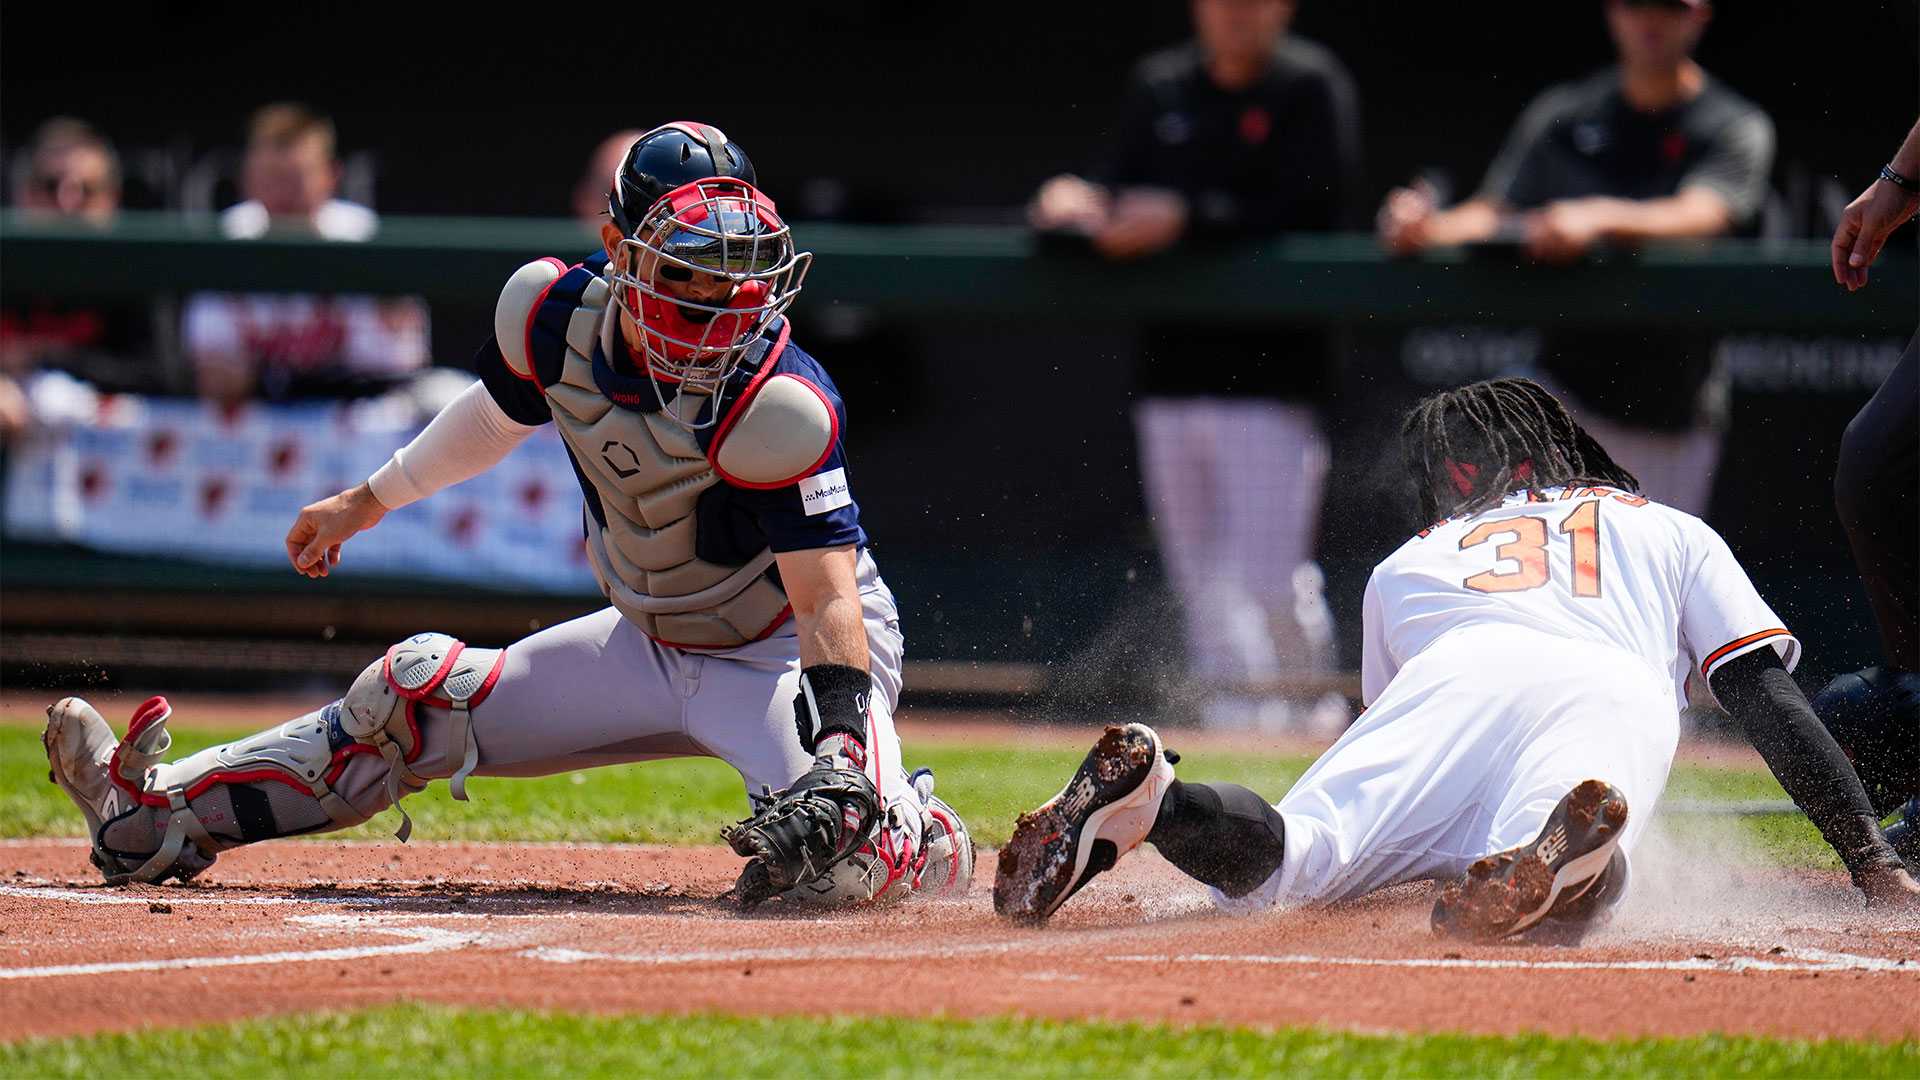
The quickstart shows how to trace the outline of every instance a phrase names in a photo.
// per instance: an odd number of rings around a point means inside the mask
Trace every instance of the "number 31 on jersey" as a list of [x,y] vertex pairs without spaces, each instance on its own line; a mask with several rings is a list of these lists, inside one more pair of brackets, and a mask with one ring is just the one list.
[[[1548,585],[1551,576],[1547,552],[1549,525],[1544,517],[1529,516],[1483,523],[1462,536],[1458,547],[1463,551],[1486,543],[1498,536],[1511,535],[1512,539],[1495,547],[1496,559],[1514,561],[1518,568],[1507,572],[1497,568],[1465,578],[1462,586],[1487,594],[1530,590]],[[1598,598],[1601,594],[1600,500],[1583,503],[1563,519],[1557,531],[1570,537],[1573,573],[1571,591],[1575,597]]]

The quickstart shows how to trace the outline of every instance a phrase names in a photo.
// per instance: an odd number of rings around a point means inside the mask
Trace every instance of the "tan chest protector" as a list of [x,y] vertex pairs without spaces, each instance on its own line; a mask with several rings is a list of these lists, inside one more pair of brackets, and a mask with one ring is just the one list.
[[[610,603],[648,634],[665,644],[706,649],[732,648],[763,637],[787,617],[786,593],[765,575],[775,556],[766,548],[740,567],[721,565],[697,558],[695,505],[701,494],[721,480],[691,431],[661,414],[620,408],[603,395],[593,379],[591,359],[610,295],[604,278],[589,283],[568,325],[561,378],[545,389],[556,427],[597,494],[607,524],[586,518],[586,549],[595,576]],[[706,402],[703,396],[681,395],[669,399],[666,406],[689,419]]]

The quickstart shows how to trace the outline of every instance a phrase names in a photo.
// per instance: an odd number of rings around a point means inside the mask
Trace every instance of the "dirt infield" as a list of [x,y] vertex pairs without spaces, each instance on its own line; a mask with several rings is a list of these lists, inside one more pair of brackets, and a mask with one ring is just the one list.
[[407,999],[599,1011],[876,1012],[905,1015],[1035,1015],[1397,1031],[1548,1032],[1598,1036],[1719,1032],[1890,1040],[1920,1035],[1911,1003],[1920,991],[1920,926],[1889,928],[1844,901],[1844,882],[1815,874],[1791,881],[1799,907],[1781,918],[1709,915],[1675,930],[1672,910],[1642,905],[1584,947],[1462,946],[1428,936],[1426,888],[1408,887],[1331,910],[1234,919],[1214,914],[1201,893],[1154,856],[1132,859],[1094,884],[1046,929],[1011,928],[992,917],[983,879],[966,900],[848,914],[739,915],[719,899],[738,863],[721,848],[295,842],[230,851],[198,886],[105,890],[86,872],[84,844],[73,841],[10,841],[0,851],[0,1038],[183,1024]]

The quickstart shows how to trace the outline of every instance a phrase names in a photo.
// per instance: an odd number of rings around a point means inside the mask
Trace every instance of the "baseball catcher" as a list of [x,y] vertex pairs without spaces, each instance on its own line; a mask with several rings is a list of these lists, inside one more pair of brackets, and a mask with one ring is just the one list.
[[844,904],[968,888],[974,851],[962,819],[934,793],[930,772],[906,773],[892,719],[899,692],[903,641],[894,600],[868,549],[847,466],[845,406],[828,372],[797,343],[787,312],[810,268],[741,147],[707,124],[676,121],[634,141],[610,182],[601,248],[577,264],[543,258],[511,274],[498,298],[492,336],[476,358],[480,379],[364,483],[303,508],[285,540],[290,562],[307,577],[327,576],[349,539],[395,509],[485,471],[540,425],[556,425],[584,495],[585,554],[610,606],[502,648],[477,648],[438,632],[410,635],[368,666],[337,701],[272,729],[168,763],[167,702],[150,699],[120,740],[87,702],[68,697],[51,706],[44,739],[53,779],[87,815],[95,862],[109,883],[190,878],[237,845],[352,826],[395,806],[403,841],[412,827],[399,800],[438,778],[465,800],[469,776],[532,776],[663,757],[710,756],[729,762],[745,779],[752,815],[724,836],[748,862],[733,895],[748,906],[776,897]]

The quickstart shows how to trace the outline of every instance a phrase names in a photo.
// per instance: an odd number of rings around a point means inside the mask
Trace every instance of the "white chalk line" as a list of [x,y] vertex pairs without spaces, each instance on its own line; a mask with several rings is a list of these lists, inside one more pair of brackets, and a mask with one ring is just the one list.
[[[481,934],[429,926],[395,926],[356,922],[349,927],[370,933],[407,939],[401,944],[268,953],[236,956],[190,957],[154,960],[12,968],[0,968],[0,980],[10,980],[284,964],[302,962],[355,960],[378,957],[435,953],[468,947],[482,939]],[[347,924],[316,922],[312,925],[330,928],[349,928]],[[351,917],[321,916],[293,921]]]
[[[1672,972],[1726,972],[1920,974],[1920,963],[1814,949],[1792,949],[1769,957],[1737,956],[1667,960],[1543,960],[1449,957],[1351,957],[1304,954],[1213,953],[1131,953],[1077,957],[1067,951],[1096,939],[1138,936],[1140,928],[1052,936],[933,945],[817,946],[623,953],[544,946],[519,951],[521,958],[556,964],[607,963],[659,967],[789,962],[859,962],[956,959],[1004,954],[1126,964],[1190,964],[1476,970]],[[491,935],[416,924],[415,919],[481,919],[478,913],[387,912],[376,914],[314,914],[289,916],[288,921],[318,928],[352,928],[413,939],[403,944],[234,956],[0,969],[0,980],[353,959],[445,951],[480,944]],[[163,900],[68,889],[0,886],[0,895],[97,905],[171,904],[277,906],[336,903],[347,907],[380,907],[410,898],[168,897]],[[515,919],[575,920],[592,912],[532,913]]]
[[1488,970],[1565,971],[1791,972],[1796,973],[1844,972],[1920,974],[1920,966],[1905,961],[1809,949],[1793,949],[1770,958],[1735,956],[1711,959],[1692,958],[1677,960],[1534,960],[1451,957],[1437,958],[1385,958],[1294,955],[1234,954],[1120,955],[1106,958],[1121,963],[1187,963],[1304,966],[1330,966]]
[[934,946],[808,947],[620,953],[543,946],[519,952],[523,958],[559,964],[603,962],[658,967],[784,962],[893,961],[951,959],[1011,953],[1056,961],[1082,959],[1092,963],[1379,967],[1405,969],[1520,970],[1530,971],[1843,972],[1920,974],[1920,966],[1902,961],[1809,949],[1790,950],[1774,957],[1729,957],[1710,960],[1535,960],[1513,959],[1344,957],[1306,954],[1124,954],[1104,956],[1074,956],[1029,938],[1017,941],[981,942]]
[[[147,905],[151,904],[217,906],[322,906],[375,909],[432,902],[452,905],[456,896],[471,904],[530,906],[555,902],[549,897],[505,896],[463,892],[459,886],[442,893],[419,893],[396,896],[332,894],[315,886],[317,895],[302,897],[251,895],[224,896],[178,895],[174,893],[130,895],[109,891],[57,887],[0,885],[0,897],[61,901],[85,905]],[[440,884],[428,882],[370,882],[367,887],[393,887]],[[548,913],[554,917],[574,918],[595,912],[588,906],[578,912]],[[509,886],[513,883],[492,882],[483,884]],[[436,918],[445,917],[437,913],[420,913]],[[460,886],[477,884],[469,880]]]

